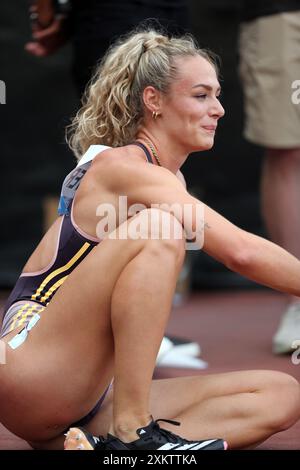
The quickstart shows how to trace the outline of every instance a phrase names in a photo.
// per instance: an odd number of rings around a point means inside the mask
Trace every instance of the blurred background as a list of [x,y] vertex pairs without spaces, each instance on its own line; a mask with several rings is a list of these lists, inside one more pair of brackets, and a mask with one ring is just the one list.
[[[15,282],[26,259],[55,215],[58,194],[65,175],[74,166],[75,160],[64,141],[64,129],[79,106],[79,100],[70,71],[72,64],[72,47],[69,43],[47,58],[39,58],[29,55],[24,49],[24,44],[30,40],[30,26],[27,0],[12,0],[0,3],[0,79],[6,83],[6,104],[0,107],[0,146],[2,169],[2,177],[0,189],[1,210],[0,277],[0,287],[9,289]],[[261,159],[261,149],[248,143],[242,136],[243,118],[242,96],[238,73],[237,35],[240,17],[238,0],[188,0],[188,28],[196,37],[200,45],[217,53],[221,58],[222,103],[226,111],[225,117],[221,120],[213,150],[192,155],[184,165],[183,170],[190,191],[240,227],[258,234],[264,234],[259,208],[258,188]],[[256,285],[227,269],[201,252],[190,252],[186,269],[183,273],[181,291],[189,288],[194,290],[237,287],[252,288]],[[113,37],[111,25],[107,34]],[[145,0],[149,4],[163,2]]]

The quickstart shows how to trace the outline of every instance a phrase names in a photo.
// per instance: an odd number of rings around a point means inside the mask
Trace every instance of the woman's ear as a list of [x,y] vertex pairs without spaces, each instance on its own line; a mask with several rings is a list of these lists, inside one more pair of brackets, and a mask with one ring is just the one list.
[[162,100],[161,97],[161,92],[152,86],[148,86],[144,89],[143,94],[143,100],[146,111],[147,109],[151,114],[153,113],[157,113],[157,115],[161,114],[161,104]]

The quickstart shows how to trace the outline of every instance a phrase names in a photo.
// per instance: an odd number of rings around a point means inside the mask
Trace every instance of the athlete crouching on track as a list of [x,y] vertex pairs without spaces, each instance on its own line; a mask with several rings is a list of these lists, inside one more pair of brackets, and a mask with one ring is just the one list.
[[[201,450],[239,448],[254,446],[272,435],[293,425],[300,418],[300,391],[298,382],[291,376],[276,371],[256,370],[152,381],[155,362],[168,319],[176,283],[184,259],[187,236],[194,232],[199,247],[229,268],[257,282],[286,293],[300,296],[300,261],[271,242],[240,229],[190,195],[178,177],[180,168],[190,153],[213,147],[216,126],[225,111],[219,101],[220,88],[215,63],[207,52],[197,48],[190,37],[172,38],[150,29],[145,29],[120,40],[108,51],[88,89],[86,99],[71,128],[70,144],[79,159],[85,154],[79,165],[66,179],[63,185],[59,216],[30,257],[8,301],[2,329],[3,341],[7,342],[7,364],[0,367],[0,421],[11,431],[27,441],[36,449],[64,449],[81,449],[184,449]],[[138,203],[144,210],[118,218],[109,236],[99,234],[106,207],[112,208],[119,214],[120,196],[127,197],[128,208]],[[167,209],[175,204],[183,209],[193,207],[192,217],[183,220],[178,210]],[[179,436],[173,434],[174,422],[156,423],[157,418],[180,421]],[[203,212],[205,224],[199,224],[196,215]],[[162,235],[168,223],[171,227],[169,238]],[[94,147],[90,145],[104,145],[112,148]]]

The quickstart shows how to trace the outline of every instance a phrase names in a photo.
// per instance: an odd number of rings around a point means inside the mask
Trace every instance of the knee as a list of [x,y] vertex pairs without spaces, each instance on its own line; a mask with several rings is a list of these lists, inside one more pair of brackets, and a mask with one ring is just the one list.
[[[267,392],[269,407],[269,416],[270,422],[269,424],[273,432],[278,432],[290,428],[300,417],[300,386],[297,380],[293,377],[287,374],[279,372],[274,372],[272,375]],[[271,393],[272,399],[269,399]]]
[[176,217],[169,212],[155,208],[143,209],[135,218],[134,216],[129,225],[129,231],[133,228],[133,233],[138,223],[138,229],[142,238],[146,240],[145,246],[147,247],[160,256],[162,256],[165,252],[174,254],[179,263],[183,261],[185,253],[185,239],[183,227]]

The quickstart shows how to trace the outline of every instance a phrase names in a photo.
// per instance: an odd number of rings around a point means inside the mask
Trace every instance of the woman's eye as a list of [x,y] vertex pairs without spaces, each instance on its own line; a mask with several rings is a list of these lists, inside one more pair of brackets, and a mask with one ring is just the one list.
[[204,99],[208,96],[205,94],[200,94],[202,95],[197,95],[196,98]]

